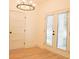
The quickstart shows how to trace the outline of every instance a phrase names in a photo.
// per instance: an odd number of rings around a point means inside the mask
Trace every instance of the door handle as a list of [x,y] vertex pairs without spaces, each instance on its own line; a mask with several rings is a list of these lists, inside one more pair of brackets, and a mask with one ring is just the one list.
[[12,34],[12,32],[8,32],[11,34]]
[[55,32],[53,29],[53,34],[51,35],[55,35],[54,31]]
[[56,35],[54,33],[51,35]]

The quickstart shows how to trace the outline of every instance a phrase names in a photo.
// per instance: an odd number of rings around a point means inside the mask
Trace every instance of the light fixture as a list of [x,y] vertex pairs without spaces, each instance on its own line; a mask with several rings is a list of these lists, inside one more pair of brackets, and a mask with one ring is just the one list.
[[16,1],[17,5],[16,7],[21,10],[26,11],[31,11],[35,10],[35,5],[32,1],[32,0],[31,1],[27,0],[18,0]]

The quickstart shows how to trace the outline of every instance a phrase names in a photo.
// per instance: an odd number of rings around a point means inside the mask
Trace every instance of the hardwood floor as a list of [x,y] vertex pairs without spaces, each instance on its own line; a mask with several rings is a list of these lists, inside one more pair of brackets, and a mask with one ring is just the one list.
[[44,49],[36,48],[24,48],[26,49],[21,49],[11,50],[10,52],[10,56],[9,54],[10,58],[8,59],[68,59],[60,55],[53,53],[50,52]]

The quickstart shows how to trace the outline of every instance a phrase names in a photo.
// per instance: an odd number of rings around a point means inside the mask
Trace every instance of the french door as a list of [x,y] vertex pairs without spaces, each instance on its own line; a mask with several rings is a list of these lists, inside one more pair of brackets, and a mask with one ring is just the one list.
[[53,15],[47,16],[46,21],[47,19],[46,24],[46,40],[45,38],[46,42],[46,45],[50,46],[54,48],[58,48],[64,50],[66,50],[67,46],[67,39],[68,33],[67,35],[68,31],[67,32],[68,27],[67,25],[68,25],[67,19],[68,21],[67,12],[63,12],[65,13],[60,13],[59,15],[59,13],[52,16]]
[[67,21],[68,17],[67,19],[67,13],[62,13],[58,14],[58,33],[57,37],[58,35],[57,40],[57,48],[61,49],[66,50],[67,46],[66,47],[67,43]]
[[53,43],[53,34],[54,36],[53,31],[53,16],[47,16],[46,23],[46,45],[51,46],[53,45],[52,41]]
[[25,21],[24,17],[25,17],[23,13],[18,12],[14,11],[10,11],[9,18],[9,29],[10,27],[9,32],[9,37],[10,49],[24,48],[25,36],[25,31],[24,33],[25,25]]

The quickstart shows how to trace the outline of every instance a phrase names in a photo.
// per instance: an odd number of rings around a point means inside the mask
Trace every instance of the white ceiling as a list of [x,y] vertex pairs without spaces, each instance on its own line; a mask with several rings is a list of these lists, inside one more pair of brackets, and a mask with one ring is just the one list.
[[[35,10],[31,12],[36,13],[40,11],[42,10],[40,9],[44,9],[41,11],[43,12],[47,11],[46,12],[48,11],[46,10],[51,11],[57,10],[60,9],[70,8],[68,7],[69,5],[69,0],[32,0],[34,4],[35,2],[36,5]],[[17,3],[16,5],[16,0],[9,0],[9,10],[15,10],[23,12],[25,12],[16,8]],[[62,6],[62,7],[61,8],[61,6]]]

